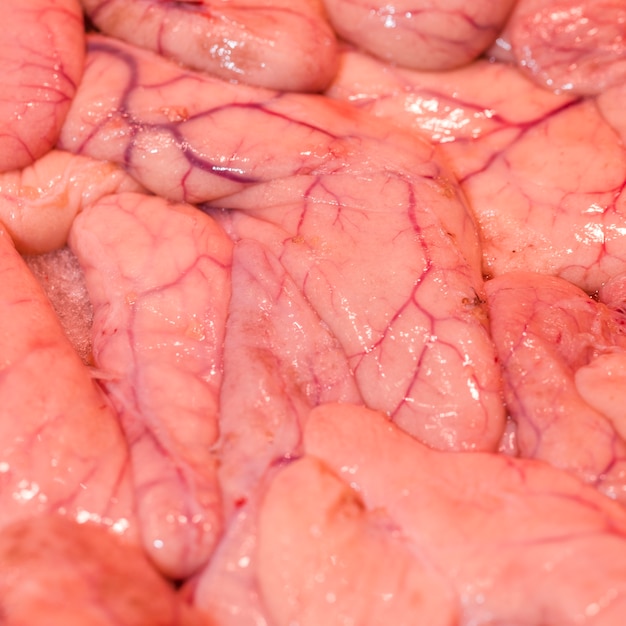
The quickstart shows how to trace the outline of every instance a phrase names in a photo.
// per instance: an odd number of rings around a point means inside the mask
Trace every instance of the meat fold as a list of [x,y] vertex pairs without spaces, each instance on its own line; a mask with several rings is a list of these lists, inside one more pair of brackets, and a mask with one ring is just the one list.
[[613,86],[622,84],[626,78],[626,7],[622,0],[518,0],[504,31],[501,35],[508,56],[515,61],[518,69],[544,88],[556,91],[571,92],[586,95],[596,95]]
[[273,462],[300,453],[301,429],[310,410],[319,403],[333,401],[362,401],[344,350],[325,322],[318,316],[278,258],[266,247],[253,239],[238,240],[233,249],[232,283],[233,293],[229,309],[224,347],[224,374],[220,397],[220,440],[218,448],[220,483],[222,487],[227,517],[255,497],[259,482]]
[[501,276],[486,283],[493,337],[503,371],[507,406],[516,424],[517,447],[521,456],[540,459],[571,472],[613,498],[626,501],[626,447],[621,417],[613,418],[619,410],[609,392],[614,378],[619,372],[618,364],[626,359],[626,318],[623,310],[595,301],[577,287],[559,278],[520,272]]
[[[498,372],[485,316],[479,246],[473,220],[452,176],[439,160],[436,151],[423,140],[325,98],[232,86],[179,68],[147,52],[102,38],[92,38],[85,79],[63,134],[63,146],[73,151],[122,163],[146,188],[174,199],[201,203],[213,212],[239,248],[255,240],[268,258],[280,261],[287,281],[292,281],[316,316],[324,323],[344,354],[364,403],[388,413],[409,432],[436,447],[451,449],[494,449],[501,436],[504,421]],[[300,324],[297,310],[288,324]],[[275,317],[273,325],[286,323]]]
[[131,542],[138,540],[127,448],[118,424],[117,416],[66,337],[50,303],[14,247],[6,231],[0,227],[0,273],[3,279],[0,300],[0,527],[44,513],[57,512],[79,521],[98,523]]
[[599,110],[602,115],[618,134],[623,144],[626,144],[626,119],[623,114],[623,111],[626,106],[626,83],[619,84],[612,88],[604,91],[596,97],[596,102]]
[[486,59],[479,59],[467,66],[448,71],[420,71],[391,65],[351,47],[343,47],[341,54],[340,70],[325,94],[331,98],[346,101],[358,108],[422,134],[438,145],[457,177],[462,180],[488,166],[494,154],[498,154],[514,143],[523,131],[549,118],[579,99],[571,94],[554,94],[535,85],[511,64],[490,62]]
[[187,606],[173,589],[154,570],[143,552],[135,546],[124,545],[117,539],[91,523],[79,524],[52,514],[39,516],[12,524],[0,532],[0,613],[5,626],[22,626],[26,624],[46,624],[50,626],[174,626],[209,626],[212,622],[205,616]]
[[216,460],[212,450],[218,435],[217,414],[222,372],[222,352],[230,286],[231,242],[212,220],[190,206],[175,205],[155,197],[127,193],[106,197],[81,213],[74,222],[68,243],[84,269],[87,288],[94,308],[93,355],[104,389],[118,410],[130,448],[135,492],[144,546],[155,563],[169,576],[182,579],[201,567],[210,556],[222,528],[221,497],[216,474]]
[[419,622],[433,626],[457,626],[459,622],[459,604],[444,574],[407,541],[401,530],[383,509],[368,511],[356,491],[340,479],[320,461],[311,457],[303,457],[278,475],[266,494],[260,516],[257,563],[261,595],[276,626],[298,623],[304,626],[345,624],[410,626]]
[[[476,270],[467,265],[455,244],[462,236],[451,238],[431,208],[448,204],[445,194],[425,171],[425,186],[388,173],[360,175],[358,188],[352,181],[352,172],[343,176],[301,177],[291,183],[288,198],[276,197],[278,185],[259,186],[229,201],[240,209],[229,213],[229,230],[238,242],[257,241],[278,260],[307,302],[338,341],[356,381],[358,391],[367,405],[387,411],[404,429],[433,446],[449,449],[493,448],[502,431],[498,373],[491,350],[481,298],[482,282]],[[388,211],[370,204],[370,199],[382,195],[393,209]],[[300,323],[297,314],[290,323]]]
[[93,23],[104,33],[151,50],[198,70],[205,71],[226,80],[288,91],[319,91],[325,88],[336,72],[338,56],[335,35],[325,18],[321,0],[256,0],[252,2],[235,1],[193,0],[185,2],[165,2],[153,0],[80,0]]
[[391,67],[353,51],[343,54],[342,70],[328,93],[402,126],[426,134],[437,144],[458,179],[479,227],[485,274],[497,276],[510,271],[527,270],[560,276],[592,293],[615,274],[626,271],[626,256],[622,242],[626,221],[626,156],[622,115],[624,98],[617,88],[600,100],[547,92],[524,78],[514,66],[480,61],[454,72],[440,73],[415,72]]
[[[274,626],[268,615],[261,595],[257,575],[257,562],[259,498],[255,497],[237,509],[230,519],[224,534],[215,552],[204,570],[188,581],[185,590],[193,605],[208,615],[220,626]],[[262,482],[257,485],[256,493],[260,496],[264,491],[264,486],[274,474],[276,468],[267,472]]]
[[127,191],[141,191],[142,187],[117,165],[57,150],[51,150],[31,165],[21,170],[14,170],[0,174],[0,217],[19,252],[24,255],[40,255],[57,250],[65,246],[71,225],[76,215],[86,206],[109,194]]
[[493,275],[523,270],[560,276],[591,294],[612,276],[626,270],[626,259],[622,244],[626,220],[626,151],[619,137],[603,118],[592,100],[582,100],[549,117],[525,131],[507,150],[494,156],[488,167],[462,182],[463,186],[476,213],[488,254],[487,261]]
[[475,59],[493,43],[504,25],[516,0],[498,0],[490,2],[479,0],[469,3],[458,0],[395,0],[385,3],[374,0],[325,0],[329,18],[338,34],[346,40],[386,61],[415,69],[432,70],[445,70],[464,65]]
[[270,617],[277,626],[298,620],[301,624],[412,624],[419,623],[467,626],[475,624],[539,624],[619,626],[626,606],[626,515],[622,507],[564,472],[540,462],[486,453],[446,453],[430,450],[401,431],[380,414],[359,406],[323,405],[312,411],[303,434],[306,456],[287,465],[267,489],[259,519],[258,580]]
[[82,74],[85,52],[85,39],[81,8],[78,0],[4,0],[0,5],[0,21],[5,25],[0,36],[0,161],[0,172],[23,168],[42,156],[54,146]]

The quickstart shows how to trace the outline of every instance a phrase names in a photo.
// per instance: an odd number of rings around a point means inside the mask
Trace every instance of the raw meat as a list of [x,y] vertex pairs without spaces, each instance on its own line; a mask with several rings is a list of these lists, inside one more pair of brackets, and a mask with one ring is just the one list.
[[[457,626],[459,622],[459,603],[444,575],[419,548],[415,549],[384,509],[368,511],[358,493],[316,459],[307,457],[295,462],[277,477],[270,487],[265,500],[259,524],[258,572],[260,590],[273,624],[285,626],[295,623],[305,626],[357,624],[361,626],[410,626],[416,624],[435,626]],[[367,429],[367,418],[358,427]]]
[[221,498],[216,473],[216,460],[212,450],[218,436],[217,415],[222,368],[222,351],[230,289],[231,242],[210,218],[190,206],[171,204],[157,197],[128,193],[106,197],[81,213],[74,222],[69,243],[83,267],[94,310],[93,353],[105,390],[118,410],[131,451],[134,483],[142,535],[146,550],[163,571],[174,578],[184,578],[205,564],[213,549],[222,528]]
[[0,172],[24,167],[43,155],[54,146],[82,74],[84,58],[84,30],[79,0],[3,0],[0,4],[0,22],[4,25],[0,39],[0,72],[2,91],[0,98]]
[[485,168],[493,157],[514,142],[522,131],[553,115],[577,100],[572,95],[555,94],[533,84],[511,65],[480,59],[465,67],[444,72],[417,71],[390,65],[349,47],[342,50],[340,70],[326,93],[329,97],[345,101],[376,116],[385,118],[404,128],[410,128],[428,137],[445,155],[458,178],[462,179]]
[[570,92],[587,95],[595,95],[612,86],[622,84],[626,78],[626,4],[621,0],[518,0],[504,32],[500,35],[503,47],[510,49],[509,55],[514,59],[520,70],[540,85],[551,90]]
[[117,422],[117,417],[68,341],[48,300],[13,246],[5,230],[0,230],[0,273],[2,280],[0,301],[0,527],[46,512],[60,512],[80,522],[94,521],[135,542],[137,532],[129,469],[128,452]]
[[559,278],[529,273],[511,273],[487,282],[487,289],[493,337],[503,369],[507,405],[517,426],[517,445],[521,456],[542,459],[557,467],[570,471],[615,499],[626,502],[626,444],[621,434],[623,427],[613,421],[610,410],[606,413],[607,398],[603,397],[610,383],[615,361],[626,358],[626,318],[624,312],[593,300],[575,286]]
[[[481,61],[451,73],[430,74],[392,68],[353,52],[345,52],[341,71],[329,93],[403,126],[426,132],[443,152],[461,184],[478,223],[483,251],[484,272],[496,276],[510,271],[527,270],[561,276],[592,293],[615,274],[626,270],[626,253],[621,241],[626,230],[626,152],[622,138],[592,100],[554,95],[526,81],[513,67]],[[612,105],[617,120],[622,101],[616,93],[614,103],[605,102],[604,109]]]
[[230,305],[224,349],[224,375],[220,398],[220,444],[219,448],[220,478],[228,517],[254,496],[260,480],[274,460],[298,453],[301,439],[301,428],[312,407],[330,401],[362,401],[344,350],[329,328],[312,309],[309,302],[276,256],[264,246],[252,239],[239,240],[234,249],[232,273],[233,296]]
[[260,592],[257,577],[257,541],[258,495],[264,492],[264,487],[276,468],[272,468],[256,486],[255,501],[250,501],[238,509],[230,519],[224,535],[207,566],[199,575],[188,582],[186,590],[195,606],[202,610],[221,626],[274,626],[268,617]]
[[0,614],[4,626],[20,626],[39,624],[50,626],[205,626],[210,623],[207,617],[186,606],[176,593],[154,570],[140,549],[122,544],[114,537],[92,524],[78,524],[54,515],[42,515],[12,525],[0,531]]
[[[280,264],[341,346],[365,404],[387,411],[403,428],[438,448],[453,449],[494,447],[501,434],[502,420],[497,374],[482,309],[480,280],[455,248],[455,240],[443,229],[439,218],[454,199],[440,196],[441,191],[426,182],[431,176],[409,182],[389,171],[359,180],[359,187],[350,182],[350,174],[294,179],[285,198],[259,186],[246,195],[228,202],[240,210],[230,212],[228,230],[249,247],[252,240],[260,243]],[[312,324],[293,306],[293,316],[285,322],[307,329]],[[280,307],[269,311],[271,325],[279,328],[286,323],[279,317]],[[376,200],[382,192],[391,210],[380,209]],[[310,366],[300,357],[295,367],[304,373]],[[491,377],[481,376],[490,370]]]
[[364,408],[345,405],[327,405],[314,410],[308,420],[303,441],[308,457],[289,464],[268,489],[260,517],[258,577],[264,600],[277,626],[297,623],[308,624],[437,624],[466,626],[480,624],[532,625],[539,624],[619,626],[626,610],[626,515],[621,507],[574,478],[543,463],[484,453],[443,453],[430,450],[397,429],[384,416]]
[[78,212],[101,197],[112,193],[128,191],[141,191],[141,186],[116,165],[56,150],[52,150],[28,167],[0,174],[0,219],[8,230],[18,251],[27,255],[39,255],[59,249],[65,245],[72,222]]
[[[69,316],[81,322],[68,329],[88,369],[77,358],[16,251],[7,244],[1,348],[11,357],[0,384],[0,432],[8,461],[0,456],[0,621],[67,623],[174,623],[231,626],[422,623],[428,626],[621,626],[626,609],[624,417],[626,266],[623,248],[626,167],[621,5],[607,0],[582,4],[525,0],[486,58],[447,72],[405,70],[345,47],[338,76],[325,96],[269,90],[323,90],[336,69],[336,43],[317,0],[242,3],[201,0],[84,0],[90,23],[130,42],[89,34],[87,66],[67,117],[57,147],[28,170],[0,177],[1,214],[24,253],[62,247],[73,219],[71,246],[81,260],[95,308],[94,341],[79,342],[91,320],[88,302]],[[446,16],[420,0],[413,4],[350,5],[365,21],[339,19],[336,27],[364,47],[392,36],[377,54],[448,67],[464,64],[492,41],[513,2],[448,3]],[[50,291],[58,306],[81,298],[83,282],[71,251],[27,258],[44,284],[60,285],[49,263],[67,265],[72,298]],[[588,54],[582,31],[597,27],[590,35],[612,47],[617,64],[609,67],[601,49]],[[117,532],[128,545],[143,542],[144,557],[109,543]],[[96,592],[98,578],[117,600],[136,599],[120,608]],[[565,47],[574,42],[549,68],[550,37]],[[77,383],[72,396],[60,398],[65,368]],[[37,200],[50,192],[56,206],[44,220]],[[406,22],[420,23],[436,41],[405,30]],[[554,87],[573,58],[571,84]],[[510,271],[530,268],[547,276],[527,279]],[[77,478],[68,496],[54,479]],[[73,600],[67,612],[55,609],[60,594]],[[55,415],[34,405],[45,395]],[[19,315],[36,301],[40,316]],[[181,599],[205,610],[188,613]],[[429,52],[416,53],[405,34]],[[139,614],[123,621],[129,603]],[[601,9],[616,19],[598,23]],[[162,580],[175,577],[180,593]],[[347,3],[327,1],[330,12]],[[537,33],[526,28],[539,16]]]
[[[141,50],[100,38],[93,40],[84,80],[62,137],[67,149],[122,163],[151,191],[187,201],[208,203],[222,214],[220,220],[236,242],[256,241],[281,264],[314,311],[338,341],[355,376],[359,392],[368,405],[389,412],[402,427],[433,446],[448,449],[495,449],[504,423],[499,378],[484,314],[479,246],[474,225],[459,190],[433,148],[419,138],[324,98],[233,87],[183,70]],[[102,107],[103,90],[108,94]]]
[[165,2],[158,0],[80,0],[93,22],[103,32],[177,60],[195,69],[202,70],[228,80],[289,91],[320,91],[329,83],[337,68],[337,47],[334,32],[326,21],[320,0],[256,0],[252,3],[239,0],[188,0],[177,2]]
[[600,112],[604,118],[614,129],[618,134],[623,144],[626,144],[626,118],[623,114],[626,107],[626,83],[606,90],[597,96],[596,102]]
[[338,34],[348,41],[387,61],[411,68],[429,70],[445,70],[464,65],[473,60],[493,43],[504,24],[516,0],[475,1],[470,3],[459,0],[394,0],[385,4],[374,0],[325,0],[329,18]]

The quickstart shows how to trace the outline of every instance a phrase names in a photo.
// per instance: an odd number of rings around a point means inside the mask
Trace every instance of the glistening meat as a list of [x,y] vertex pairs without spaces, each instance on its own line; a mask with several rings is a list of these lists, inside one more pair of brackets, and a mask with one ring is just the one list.
[[626,18],[620,1],[366,2],[361,0],[233,1],[83,0],[82,5],[64,0],[29,0],[20,4],[16,29],[1,35],[5,60],[0,167],[1,272],[0,457],[0,616],[9,624],[186,624],[231,626],[428,624],[434,626],[622,626],[626,612],[625,424],[622,412],[626,376],[624,219]]
[[299,91],[319,91],[329,83],[337,69],[337,46],[335,34],[325,18],[320,0],[266,0],[215,2],[196,0],[184,2],[166,2],[155,0],[82,0],[83,7],[94,24],[104,33],[157,52],[193,68],[206,71],[225,80],[234,80],[277,89]]
[[11,24],[11,28],[5,28],[0,39],[0,72],[2,76],[2,95],[0,99],[0,171],[22,168],[42,156],[54,146],[82,74],[84,55],[81,8],[78,0],[31,0],[24,2],[17,0],[6,0],[0,7],[0,18],[4,24]]
[[[334,335],[367,405],[387,411],[408,430],[432,445],[449,449],[496,448],[503,420],[493,348],[487,334],[478,240],[475,225],[454,179],[439,160],[433,147],[417,136],[396,131],[393,127],[323,98],[224,85],[213,78],[198,76],[147,52],[101,38],[91,38],[84,80],[62,133],[62,147],[95,158],[105,158],[125,165],[146,188],[174,199],[202,203],[235,241],[233,280],[246,275],[237,268],[253,253],[286,270],[268,301],[242,302],[253,311],[242,318],[254,334],[265,335],[264,325],[306,325],[294,304],[291,320],[278,319],[270,309],[283,288],[299,290],[318,318]],[[290,361],[306,394],[306,383],[325,389],[330,385],[321,375],[308,382],[307,364]],[[102,107],[102,89],[109,90],[108,107]],[[165,171],[158,165],[167,158],[173,165]],[[252,123],[260,130],[252,135],[244,129]],[[282,133],[284,141],[270,143],[269,138]],[[246,394],[232,390],[231,397],[242,398]],[[180,99],[194,91],[193,101]]]
[[[123,193],[105,197],[82,212],[74,222],[68,243],[84,269],[87,289],[94,307],[93,357],[104,387],[118,413],[130,448],[140,528],[146,550],[163,571],[175,578],[185,578],[204,564],[221,532],[222,518],[215,457],[210,451],[217,437],[217,412],[225,323],[230,293],[231,242],[206,215],[187,206],[175,206],[162,199],[139,194]],[[134,246],[125,244],[132,237]]]
[[521,270],[560,275],[591,293],[616,274],[626,270],[626,254],[621,243],[626,227],[626,156],[622,117],[611,112],[624,104],[624,94],[617,90],[604,92],[603,98],[583,98],[566,93],[551,93],[533,84],[512,66],[481,60],[452,72],[429,73],[389,66],[353,50],[345,50],[340,71],[327,95],[345,101],[407,129],[420,130],[439,146],[461,185],[480,228],[484,272],[494,275]]

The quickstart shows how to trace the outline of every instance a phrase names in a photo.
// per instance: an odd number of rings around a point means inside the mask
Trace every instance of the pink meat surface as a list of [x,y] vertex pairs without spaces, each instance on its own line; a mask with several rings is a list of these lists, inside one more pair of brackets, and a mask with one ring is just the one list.
[[329,82],[337,69],[337,47],[334,32],[326,21],[320,0],[257,0],[253,2],[204,0],[188,0],[184,2],[165,2],[158,0],[80,0],[93,22],[103,32],[177,60],[193,68],[213,74],[223,79],[289,91],[321,91]]
[[211,623],[208,618],[185,605],[174,590],[154,570],[145,556],[139,549],[122,544],[114,537],[92,524],[78,524],[54,515],[43,515],[8,526],[0,532],[0,614],[4,626],[21,626],[39,624],[53,626],[207,626]]
[[462,184],[480,225],[487,271],[495,275],[518,270],[527,270],[560,276],[589,292],[599,289],[606,280],[626,269],[626,257],[622,243],[626,222],[626,151],[620,137],[606,122],[593,101],[582,100],[522,131],[516,141],[492,159],[484,169],[463,180]]
[[46,512],[60,512],[80,522],[95,521],[134,542],[137,530],[130,478],[128,452],[114,412],[67,339],[50,303],[12,244],[5,230],[0,230],[0,274],[2,278],[0,300],[0,527]]
[[[259,503],[257,499],[239,508],[229,521],[228,526],[220,543],[208,565],[199,575],[188,582],[187,592],[193,604],[208,615],[220,626],[274,626],[269,618],[261,595],[257,577],[258,519]],[[257,494],[261,494],[264,490],[257,485]],[[273,471],[267,474],[272,476]]]
[[557,113],[577,99],[572,95],[556,94],[536,86],[511,65],[480,59],[464,67],[444,72],[418,71],[392,65],[350,48],[343,48],[340,69],[326,93],[331,98],[345,101],[369,113],[392,121],[403,128],[411,129],[429,138],[444,153],[457,177],[461,179],[484,168],[494,156],[514,142],[522,131]]
[[260,480],[273,461],[299,453],[302,425],[311,409],[318,404],[331,401],[362,401],[344,350],[327,325],[317,314],[280,261],[268,248],[253,240],[245,239],[235,244],[232,273],[233,295],[230,305],[224,349],[224,374],[220,403],[220,477],[228,516],[254,496]]
[[493,43],[504,25],[516,0],[505,0],[465,2],[461,0],[394,0],[385,4],[374,0],[325,0],[329,18],[338,34],[348,41],[384,60],[408,67],[427,70],[445,70],[464,65],[475,59]]
[[427,134],[441,149],[458,178],[479,226],[485,272],[494,276],[522,269],[561,276],[592,293],[614,274],[626,271],[626,255],[621,244],[626,224],[626,152],[618,123],[624,100],[618,92],[598,106],[593,100],[553,94],[533,85],[510,66],[480,62],[454,72],[428,74],[389,67],[354,52],[346,52],[340,74],[328,93],[401,125]]
[[[257,241],[278,260],[299,291],[334,337],[344,354],[365,404],[387,411],[407,431],[437,447],[449,449],[491,447],[500,435],[502,427],[497,373],[485,327],[480,297],[481,283],[476,277],[477,264],[470,270],[430,207],[450,205],[450,199],[428,183],[422,189],[386,173],[373,177],[370,186],[362,178],[359,186],[351,185],[349,176],[302,177],[287,198],[265,199],[262,185],[228,203],[240,210],[229,213],[230,227],[238,242]],[[312,313],[302,316],[295,306],[286,322],[305,329],[311,325]],[[383,187],[387,203],[400,210],[386,211],[370,205],[370,198],[377,198]],[[268,312],[273,327],[283,324],[280,307]],[[307,393],[312,400],[327,400],[312,386]],[[296,365],[303,373],[312,368],[301,358]],[[333,376],[321,388],[335,382],[336,363],[329,373]],[[418,198],[414,207],[410,197]],[[492,371],[489,378],[480,375]],[[319,361],[318,370],[326,365]]]
[[104,388],[119,412],[130,448],[141,529],[146,550],[164,572],[175,578],[186,577],[206,562],[222,529],[221,499],[212,449],[218,436],[217,417],[225,323],[230,293],[231,242],[209,217],[186,205],[173,205],[159,198],[129,193],[106,197],[81,213],[75,221],[70,236],[70,245],[85,271],[86,283],[94,309],[93,350]]
[[353,0],[62,0],[7,1],[0,11],[8,26],[0,39],[0,173],[0,269],[0,621],[10,626],[92,624],[220,626],[623,626],[626,604],[626,250],[625,4],[620,0],[393,1],[384,5]]
[[510,53],[520,69],[537,83],[548,89],[590,95],[597,94],[614,85],[622,84],[626,78],[626,6],[622,0],[519,0],[502,36],[503,40],[510,46]]
[[[146,52],[107,40],[94,39],[82,88],[62,138],[69,149],[122,163],[150,190],[195,202],[205,201],[221,213],[221,220],[236,242],[256,241],[277,259],[344,351],[361,396],[368,405],[388,412],[408,431],[435,446],[448,449],[495,448],[503,427],[499,377],[484,315],[480,253],[475,227],[459,190],[433,148],[419,138],[321,97],[283,94],[232,86],[182,70]],[[184,102],[184,115],[169,116]],[[102,107],[103,88],[109,93]],[[165,171],[163,158],[172,165]],[[193,90],[193,99],[183,100]]]
[[626,447],[619,422],[616,426],[597,401],[587,402],[590,396],[602,397],[606,393],[616,358],[626,358],[626,319],[624,312],[593,300],[578,288],[562,279],[530,273],[512,273],[487,282],[487,289],[493,335],[504,374],[507,405],[517,425],[517,443],[521,456],[545,460],[553,465],[570,471],[607,494],[622,501],[626,500]]
[[621,507],[565,473],[540,462],[514,459],[487,453],[443,453],[430,450],[397,429],[384,416],[364,408],[345,405],[328,405],[315,409],[307,422],[303,443],[308,456],[287,466],[268,488],[259,520],[258,580],[268,610],[276,626],[298,622],[304,624],[434,624],[467,626],[477,624],[539,624],[619,626],[622,622],[626,605],[626,515]]
[[62,151],[52,150],[26,168],[0,174],[0,219],[8,230],[18,251],[26,255],[39,255],[59,249],[66,245],[68,234],[75,216],[86,206],[109,194],[127,191],[140,191],[142,187],[120,168],[111,163],[99,161]]
[[625,83],[606,90],[597,96],[596,101],[599,110],[602,115],[618,134],[623,144],[626,144],[626,117],[622,114],[626,106],[626,81]]
[[431,626],[457,626],[459,622],[458,602],[449,583],[419,548],[415,549],[384,510],[368,510],[357,493],[317,459],[306,457],[295,462],[274,480],[265,498],[259,524],[258,574],[261,593],[272,623],[278,626],[286,626],[296,622],[303,626],[357,624],[361,626],[385,625],[408,626],[419,623]]
[[44,154],[54,146],[82,74],[84,58],[84,31],[81,8],[78,0],[4,0],[0,5],[0,21],[4,26],[0,35],[0,73],[2,84],[0,99],[0,172],[24,167]]

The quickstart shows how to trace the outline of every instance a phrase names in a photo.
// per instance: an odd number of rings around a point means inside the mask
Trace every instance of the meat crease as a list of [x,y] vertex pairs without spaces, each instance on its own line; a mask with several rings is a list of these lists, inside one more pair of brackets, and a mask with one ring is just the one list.
[[626,0],[252,0],[0,0],[0,307],[0,624],[8,626],[524,626],[624,626],[626,603],[626,121]]
[[[434,446],[447,449],[495,448],[502,432],[504,418],[500,394],[500,382],[485,317],[479,247],[474,224],[454,179],[427,143],[340,104],[317,97],[238,88],[178,68],[146,52],[97,37],[93,40],[84,82],[62,139],[66,149],[124,164],[148,189],[174,199],[201,202],[226,216],[234,242],[255,240],[277,260],[343,349],[362,398],[370,406],[386,411],[405,429]],[[166,158],[171,164],[167,175],[152,168]],[[243,116],[257,132],[241,131]],[[107,107],[101,107],[101,89],[107,89]],[[193,88],[194,99],[179,100]],[[186,102],[184,114],[175,103]]]
[[[192,605],[198,608],[208,615],[220,626],[275,626],[268,615],[260,590],[257,576],[259,495],[264,491],[260,484],[267,484],[266,479],[257,486],[256,497],[240,507],[231,517],[222,539],[206,568],[188,582],[186,591],[190,597]],[[274,471],[270,471],[267,476],[273,476]]]
[[0,98],[0,172],[26,167],[54,147],[82,74],[85,51],[85,38],[81,7],[78,0],[4,0],[0,5],[0,21],[5,25],[0,36],[0,75],[2,79],[2,94]]
[[516,0],[476,1],[472,2],[433,0],[394,0],[385,4],[374,0],[325,0],[329,18],[338,34],[348,41],[386,61],[403,66],[426,70],[447,70],[467,64],[476,58],[495,41]]
[[230,303],[224,348],[224,373],[220,396],[220,443],[218,447],[220,483],[222,487],[227,518],[254,497],[260,481],[272,463],[300,452],[302,426],[310,410],[318,404],[331,401],[362,401],[344,350],[325,322],[321,320],[281,263],[267,248],[252,240],[236,241],[233,253],[232,282],[233,295]]
[[60,249],[66,245],[68,234],[75,216],[85,207],[102,197],[113,193],[129,191],[141,191],[142,187],[118,166],[108,163],[57,150],[52,150],[26,168],[0,173],[0,217],[19,252],[24,255],[40,255]]
[[430,450],[400,431],[382,415],[359,406],[327,405],[315,409],[307,421],[304,437],[306,456],[287,466],[268,488],[259,521],[258,577],[265,604],[277,626],[291,624],[297,615],[302,624],[366,624],[419,623],[467,626],[475,624],[541,624],[619,626],[626,606],[626,515],[622,507],[566,473],[541,462],[485,453],[446,453]]
[[596,95],[611,87],[622,84],[626,76],[626,7],[622,0],[518,0],[507,24],[500,37],[508,51],[507,56],[516,62],[518,69],[544,88],[556,91],[569,92],[585,95]]
[[626,498],[626,445],[619,422],[615,423],[592,396],[604,396],[617,360],[626,358],[626,318],[623,311],[593,300],[577,287],[559,278],[529,273],[520,272],[502,276],[487,283],[492,333],[504,375],[507,405],[515,422],[518,448],[520,456],[541,459],[573,473],[610,496],[624,502]]
[[616,89],[598,104],[592,99],[552,93],[532,84],[510,65],[480,61],[449,74],[417,72],[390,67],[350,50],[343,55],[342,70],[328,93],[397,124],[426,134],[440,149],[458,179],[479,227],[485,273],[496,276],[510,271],[527,270],[560,276],[591,293],[614,275],[626,270],[626,257],[621,242],[626,224],[626,152],[619,120],[624,98]]
[[253,2],[202,0],[169,3],[153,0],[81,0],[82,5],[93,22],[102,32],[154,51],[192,67],[227,80],[287,91],[320,91],[326,87],[337,69],[337,45],[335,35],[325,18],[321,0],[257,0]]
[[384,510],[367,510],[358,494],[317,459],[303,457],[280,473],[268,489],[259,521],[258,575],[261,593],[272,623],[281,626],[297,622],[303,626],[357,624],[365,626],[393,624],[401,626],[423,623],[432,626],[459,626],[459,602],[445,576],[401,535],[402,531]]
[[94,521],[134,543],[138,538],[127,446],[120,430],[116,414],[105,398],[68,340],[46,296],[13,245],[5,230],[0,229],[0,271],[2,278],[0,297],[0,459],[0,528],[13,522],[30,518],[41,513],[58,512],[80,522]]
[[42,515],[10,525],[0,532],[0,609],[3,625],[14,626],[43,623],[54,626],[206,626],[211,623],[206,616],[187,606],[172,587],[155,571],[143,552],[135,546],[122,545],[118,539],[89,523],[81,524],[53,515]]
[[222,372],[223,345],[230,286],[231,242],[210,218],[190,206],[171,204],[157,197],[128,193],[106,197],[79,214],[70,232],[70,246],[84,269],[87,287],[94,308],[93,343],[94,360],[106,392],[117,407],[131,451],[134,484],[144,546],[157,565],[172,578],[185,578],[206,563],[222,530],[221,494],[217,481],[216,459],[212,451],[218,435],[217,414]]
[[457,178],[463,179],[485,168],[493,157],[511,145],[524,130],[554,115],[579,99],[571,94],[555,94],[535,85],[510,64],[491,62],[487,59],[478,59],[474,63],[449,71],[419,71],[390,65],[349,46],[342,49],[340,69],[325,95],[346,102],[369,113],[389,120],[404,128],[409,128],[429,138],[444,153]]

